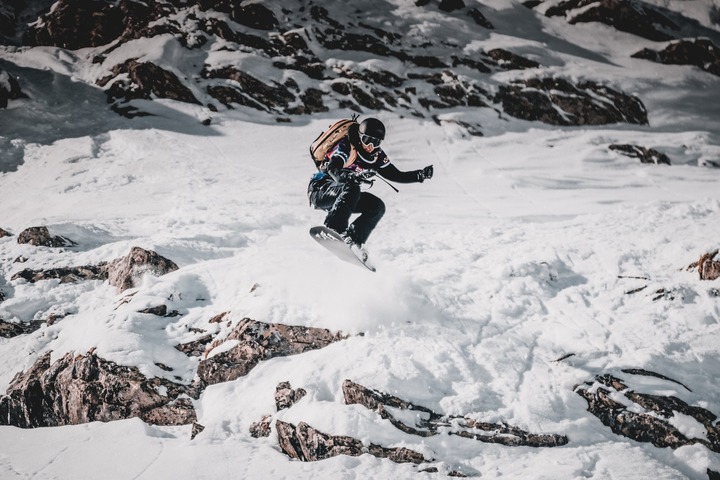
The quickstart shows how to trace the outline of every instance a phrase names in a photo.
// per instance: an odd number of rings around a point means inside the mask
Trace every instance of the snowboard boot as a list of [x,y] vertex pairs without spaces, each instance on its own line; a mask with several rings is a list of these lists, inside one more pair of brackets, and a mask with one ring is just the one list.
[[341,236],[350,249],[363,263],[367,263],[369,256],[368,252],[363,245],[359,244],[354,241],[350,232],[346,231],[345,233],[341,234]]

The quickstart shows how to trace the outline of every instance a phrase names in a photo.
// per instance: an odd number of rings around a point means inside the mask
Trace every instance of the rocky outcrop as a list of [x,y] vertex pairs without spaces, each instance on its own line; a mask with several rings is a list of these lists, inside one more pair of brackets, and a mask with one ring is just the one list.
[[709,39],[696,39],[694,40],[683,40],[671,43],[664,49],[660,51],[649,49],[645,49],[632,55],[632,57],[650,60],[658,63],[684,65],[692,65],[714,75],[720,76],[720,48]]
[[138,281],[144,274],[149,273],[156,276],[160,276],[178,269],[178,266],[172,261],[152,251],[145,250],[139,247],[133,247],[130,253],[125,257],[118,258],[107,265],[107,274],[110,285],[117,287],[119,292],[136,286]]
[[[41,327],[44,322],[40,321],[22,322],[7,322],[1,319],[0,320],[0,338],[12,338],[21,335],[31,333]],[[3,298],[3,295],[0,291],[0,302]]]
[[[438,435],[443,432],[488,443],[494,443],[509,446],[553,447],[564,445],[568,443],[568,439],[565,435],[547,434],[533,434],[516,427],[503,424],[483,422],[462,416],[446,416],[438,414],[427,408],[403,400],[397,397],[368,388],[348,380],[344,380],[342,387],[346,404],[360,404],[371,410],[375,411],[384,419],[388,420],[393,426],[406,433],[426,437]],[[408,410],[416,413],[416,425],[410,426],[398,419],[389,411],[387,407],[402,410]]]
[[5,230],[1,228],[0,229],[0,238],[2,238],[12,236],[12,234]]
[[0,108],[7,108],[10,100],[16,100],[22,98],[28,98],[26,94],[22,92],[20,85],[17,79],[4,70],[0,69]]
[[216,85],[208,87],[208,93],[227,106],[235,104],[248,106],[260,110],[281,111],[289,106],[296,98],[287,87],[276,83],[269,85],[247,73],[232,67],[227,67],[220,69],[211,69],[206,67],[201,73],[203,78],[231,80],[235,86],[225,85]]
[[[103,262],[96,265],[88,265],[76,267],[63,267],[37,270],[25,269],[12,275],[11,280],[21,279],[33,283],[44,280],[59,279],[61,283],[71,283],[87,280],[108,280],[111,285],[116,287],[121,291],[136,286],[137,279],[147,272],[159,276],[178,269],[176,264],[152,251],[148,251],[135,246],[128,255],[117,259],[109,263]],[[50,237],[44,226],[37,229],[28,229],[19,236],[18,240],[35,245],[60,246],[72,241],[63,237]],[[149,313],[161,316],[175,316],[179,314],[175,311],[168,312],[166,305],[159,305],[141,313]]]
[[720,259],[719,250],[714,250],[714,251],[701,255],[699,260],[690,264],[687,268],[687,270],[698,270],[700,280],[715,280],[720,278]]
[[[281,9],[261,3],[233,2],[226,0],[196,0],[192,2],[172,2],[120,0],[110,3],[98,0],[82,3],[61,0],[29,28],[26,44],[56,45],[72,49],[90,46],[99,47],[93,59],[106,73],[95,82],[106,90],[111,109],[130,118],[146,114],[136,99],[163,98],[204,105],[210,110],[249,108],[276,116],[277,121],[289,121],[288,116],[315,114],[341,108],[361,113],[384,110],[421,117],[432,117],[438,110],[467,107],[505,109],[510,116],[559,125],[595,125],[624,122],[646,124],[645,110],[637,99],[588,82],[576,85],[554,79],[502,85],[484,80],[483,75],[501,71],[540,67],[537,62],[501,48],[465,53],[459,45],[464,39],[441,39],[419,31],[408,37],[407,32],[393,31],[386,16],[394,11],[392,5],[380,3],[377,10],[383,14],[357,23],[342,21],[346,13],[332,5],[285,6]],[[256,57],[258,63],[289,72],[280,75],[256,76],[241,62],[217,62],[215,57],[205,66],[182,61],[171,65],[161,58],[152,63],[139,56],[117,65],[104,65],[111,52],[133,39],[161,36],[189,50],[201,47],[214,51],[238,52],[242,58]],[[421,0],[415,6],[438,11],[438,22],[468,22],[468,33],[479,27],[494,28],[481,11],[461,0]],[[571,13],[582,22],[588,12],[637,10],[633,2],[617,0],[590,3],[573,0],[546,9],[548,14]],[[360,62],[342,52],[360,52],[401,64],[403,74],[381,71]]]
[[289,408],[302,399],[307,394],[306,390],[300,388],[292,390],[290,382],[282,382],[277,385],[275,395],[275,404],[278,411]]
[[95,421],[108,421],[138,417],[148,423],[160,425],[179,425],[190,424],[196,420],[196,414],[191,400],[185,396],[187,387],[162,379],[144,377],[137,368],[122,366],[99,357],[92,352],[82,355],[69,353],[52,363],[49,351],[38,359],[29,370],[17,375],[11,383],[5,396],[0,397],[0,424],[28,428],[77,424]]
[[336,436],[325,434],[302,422],[296,425],[278,420],[276,424],[278,439],[282,451],[291,458],[308,462],[322,460],[340,455],[359,456],[367,453],[380,458],[386,458],[397,463],[411,463],[418,464],[428,462],[421,453],[402,447],[388,448],[373,444],[366,446],[360,440],[347,436]]
[[18,236],[17,242],[20,244],[27,244],[35,246],[42,246],[58,248],[59,247],[65,247],[77,245],[75,242],[65,237],[59,236],[54,236],[50,235],[48,228],[44,226],[37,227],[31,227],[21,232]]
[[189,88],[184,85],[173,72],[164,69],[150,62],[139,62],[135,59],[130,59],[112,68],[112,74],[97,81],[100,86],[109,86],[107,93],[109,102],[113,102],[118,100],[165,98],[196,104],[200,103],[191,92]]
[[609,144],[609,149],[616,151],[626,156],[640,159],[641,163],[650,164],[662,164],[671,165],[671,161],[667,155],[654,149],[631,144]]
[[549,8],[545,12],[545,16],[559,16],[567,18],[570,24],[593,22],[599,22],[613,27],[618,30],[656,41],[671,40],[680,28],[658,9],[644,2],[633,0],[567,0]]
[[90,265],[78,267],[55,268],[40,270],[25,269],[13,275],[11,280],[23,279],[30,283],[34,283],[42,280],[59,279],[61,283],[73,283],[84,280],[104,280],[108,278],[106,264],[100,264],[98,265]]
[[495,100],[501,103],[505,112],[513,117],[525,120],[538,121],[555,125],[600,125],[616,123],[627,123],[644,125],[648,123],[647,112],[642,102],[636,97],[630,96],[594,82],[586,81],[574,85],[563,78],[537,78],[526,80],[516,81],[508,85],[501,86]]
[[[611,374],[597,375],[595,380],[576,387],[575,391],[588,402],[588,411],[597,417],[616,434],[624,436],[640,442],[649,442],[657,447],[677,449],[682,446],[700,444],[715,452],[720,452],[720,425],[716,424],[717,416],[703,407],[689,405],[678,397],[641,393],[629,388],[623,380]],[[706,429],[705,438],[690,437],[679,430],[670,421],[676,413],[691,417]]]
[[245,317],[235,327],[226,338],[217,340],[210,345],[208,353],[212,354],[212,349],[227,342],[232,342],[232,347],[215,355],[211,355],[201,361],[198,366],[197,374],[201,382],[207,385],[233,380],[245,375],[261,361],[276,357],[293,355],[325,347],[346,337],[339,333],[333,333],[326,329],[259,322]]
[[[303,388],[293,389],[291,387],[290,382],[282,382],[277,385],[275,395],[275,403],[277,411],[287,409],[296,403],[305,396],[307,392]],[[271,427],[272,415],[264,415],[259,422],[254,422],[250,427],[250,433],[254,438],[267,437],[271,434]]]

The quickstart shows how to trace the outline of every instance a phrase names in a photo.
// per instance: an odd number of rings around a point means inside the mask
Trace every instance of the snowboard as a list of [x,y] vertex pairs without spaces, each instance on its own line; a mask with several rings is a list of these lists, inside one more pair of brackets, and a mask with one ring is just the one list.
[[375,272],[376,270],[373,266],[365,262],[355,254],[338,233],[324,226],[317,226],[311,228],[309,232],[313,239],[340,259],[353,264],[363,266],[369,270]]

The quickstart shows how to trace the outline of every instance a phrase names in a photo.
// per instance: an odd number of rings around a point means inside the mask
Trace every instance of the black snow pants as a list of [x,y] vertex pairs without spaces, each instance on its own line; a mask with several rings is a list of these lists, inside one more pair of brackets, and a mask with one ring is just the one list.
[[[329,228],[341,234],[347,231],[353,242],[360,245],[364,244],[375,227],[385,213],[385,204],[381,199],[370,193],[361,191],[360,185],[356,181],[336,182],[329,176],[320,180],[312,181],[307,189],[311,205],[318,209],[328,211],[324,224]],[[350,216],[357,213],[361,215],[348,226]]]

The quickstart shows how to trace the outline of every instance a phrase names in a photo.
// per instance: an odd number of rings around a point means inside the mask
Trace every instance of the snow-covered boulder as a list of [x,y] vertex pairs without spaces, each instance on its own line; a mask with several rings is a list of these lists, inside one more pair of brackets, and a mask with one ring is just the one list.
[[276,357],[293,355],[325,347],[330,344],[346,338],[342,333],[334,333],[326,329],[265,323],[244,317],[225,338],[218,339],[209,346],[205,357],[198,366],[197,375],[203,383],[209,385],[233,380],[245,375],[261,361]]
[[720,48],[712,40],[704,38],[699,38],[694,40],[684,40],[673,42],[662,50],[658,51],[646,48],[632,55],[633,57],[645,59],[664,64],[691,65],[695,66],[714,75],[720,76]]
[[137,368],[124,366],[100,358],[91,351],[80,356],[72,352],[53,362],[49,352],[40,357],[30,369],[16,376],[10,385],[5,396],[0,397],[0,424],[28,428],[77,424],[95,421],[108,421],[138,417],[148,423],[160,425],[177,425],[190,424],[197,419],[191,399],[186,396],[187,387],[159,378],[148,378],[141,374]]
[[37,227],[31,227],[26,229],[19,234],[17,240],[18,244],[27,244],[35,246],[58,247],[75,246],[75,242],[65,237],[59,236],[54,236],[50,234],[48,228],[44,226],[39,226]]
[[146,250],[139,247],[134,247],[128,255],[117,259],[111,262],[107,266],[108,278],[111,285],[116,287],[121,291],[135,287],[138,280],[144,273],[150,273],[156,276],[160,276],[173,271],[178,270],[178,266],[172,261],[160,255],[155,252]]

